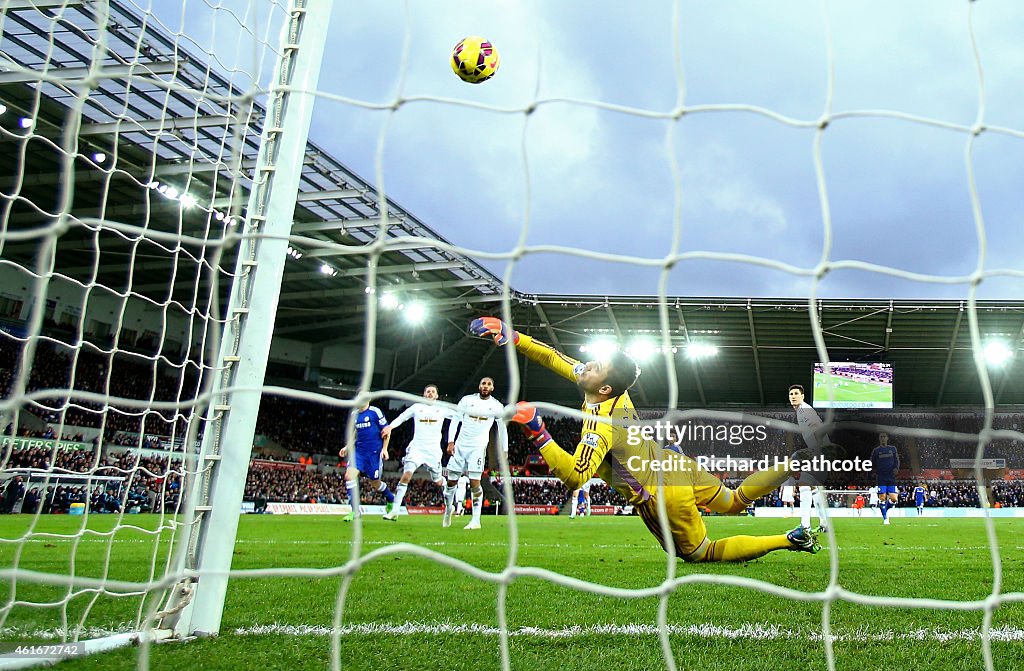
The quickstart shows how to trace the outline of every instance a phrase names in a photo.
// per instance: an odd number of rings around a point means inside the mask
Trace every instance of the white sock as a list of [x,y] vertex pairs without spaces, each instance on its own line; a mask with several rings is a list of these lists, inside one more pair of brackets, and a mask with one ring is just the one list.
[[812,492],[810,489],[801,491],[800,502],[801,525],[806,528],[810,527],[812,505]]
[[394,506],[393,510],[397,513],[401,506],[409,484],[405,483],[399,482],[396,488]]
[[827,527],[828,514],[827,503],[827,496],[823,488],[819,487],[814,491],[813,498],[820,526]]
[[483,492],[482,487],[477,487],[471,491],[472,503],[472,521],[479,522],[481,516],[483,500]]
[[455,485],[446,485],[444,488],[444,496],[445,508],[446,512],[453,504],[453,501],[455,493]]
[[357,483],[354,481],[348,481],[346,484],[346,490],[348,494],[352,514],[356,515],[360,515],[360,498],[357,494]]

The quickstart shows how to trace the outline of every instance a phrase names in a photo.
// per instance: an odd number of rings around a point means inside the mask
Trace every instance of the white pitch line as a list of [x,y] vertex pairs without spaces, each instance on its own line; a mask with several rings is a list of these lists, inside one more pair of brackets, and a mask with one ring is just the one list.
[[[337,632],[343,635],[459,635],[470,634],[496,636],[500,634],[500,628],[478,624],[406,622],[401,624],[365,623],[342,626],[338,631],[326,626],[274,624],[235,629],[233,633],[240,636],[260,635],[327,636]],[[697,637],[706,639],[753,640],[797,640],[820,641],[824,638],[821,631],[791,629],[775,625],[753,624],[729,627],[706,624],[672,625],[667,626],[669,635]],[[831,640],[841,642],[885,642],[901,640],[946,642],[951,641],[977,641],[982,638],[980,629],[947,630],[943,629],[926,629],[871,631],[864,629],[851,632],[834,633]],[[656,624],[608,624],[557,628],[525,627],[509,630],[509,636],[560,639],[600,635],[643,636],[655,636],[660,632]],[[1008,627],[990,629],[989,638],[994,641],[1007,642],[1024,642],[1024,629]]]
[[[343,636],[356,635],[435,636],[472,635],[495,636],[500,635],[500,629],[490,625],[441,622],[405,622],[400,624],[378,623],[362,623],[343,626],[336,630],[326,625],[293,625],[276,623],[235,629],[230,632],[237,636],[270,636],[318,637],[329,636],[336,632]],[[704,624],[687,625],[668,625],[668,634],[675,636],[687,636],[705,639],[766,641],[785,640],[822,641],[824,637],[820,630],[795,629],[769,624],[749,624],[733,627]],[[937,628],[873,631],[862,628],[853,631],[833,633],[832,641],[857,643],[864,642],[923,641],[930,642],[979,641],[983,638],[980,629],[966,629],[952,630]],[[611,635],[641,637],[659,635],[658,625],[649,623],[635,624],[606,624],[557,628],[523,627],[508,630],[510,637],[553,639],[569,639],[590,636],[607,636]],[[74,632],[58,629],[27,630],[12,627],[0,628],[0,636],[7,638],[18,636],[34,640],[60,640]],[[990,640],[1000,642],[1024,642],[1024,629],[1012,627],[997,627],[989,631]],[[80,633],[83,639],[135,632],[129,624],[112,629],[89,628]]]

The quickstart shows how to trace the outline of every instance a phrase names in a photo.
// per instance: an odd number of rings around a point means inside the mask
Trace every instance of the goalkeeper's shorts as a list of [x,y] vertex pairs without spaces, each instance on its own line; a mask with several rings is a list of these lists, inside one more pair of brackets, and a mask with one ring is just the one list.
[[702,519],[701,509],[710,505],[725,486],[713,478],[706,478],[706,482],[688,486],[679,485],[662,487],[657,490],[664,501],[669,538],[667,543],[659,519],[658,495],[652,496],[635,507],[637,511],[650,531],[666,551],[670,543],[675,549],[676,555],[685,561],[700,561],[704,556],[710,543],[706,527]]

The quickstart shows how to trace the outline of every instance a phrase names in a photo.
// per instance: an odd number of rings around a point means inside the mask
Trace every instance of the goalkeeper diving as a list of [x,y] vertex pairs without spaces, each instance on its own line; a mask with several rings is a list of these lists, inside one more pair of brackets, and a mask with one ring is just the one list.
[[[520,401],[512,421],[521,424],[527,438],[545,459],[551,471],[572,492],[596,475],[610,485],[630,503],[665,550],[672,546],[679,557],[688,562],[748,561],[779,549],[817,553],[821,548],[813,531],[800,526],[787,534],[764,536],[734,536],[711,541],[700,512],[703,507],[722,514],[740,514],[759,498],[774,491],[793,474],[783,466],[750,474],[734,491],[671,446],[664,447],[653,441],[630,435],[627,426],[638,424],[638,416],[628,392],[641,372],[631,357],[618,350],[606,359],[582,363],[525,334],[520,333],[496,317],[480,317],[472,321],[469,328],[475,335],[492,338],[499,347],[511,343],[523,355],[578,385],[584,396],[582,413],[596,417],[583,423],[580,440],[571,453],[552,439],[534,405]],[[664,539],[658,501],[663,501],[670,538]],[[670,469],[636,466],[656,462],[677,466]]]

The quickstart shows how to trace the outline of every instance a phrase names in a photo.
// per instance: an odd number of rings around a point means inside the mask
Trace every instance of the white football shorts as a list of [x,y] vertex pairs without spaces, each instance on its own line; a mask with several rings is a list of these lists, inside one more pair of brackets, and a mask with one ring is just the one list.
[[442,479],[441,454],[439,448],[435,447],[434,448],[417,446],[410,444],[404,457],[402,462],[404,471],[410,473],[415,472],[419,467],[424,467],[429,471],[431,479],[435,481]]
[[483,472],[486,453],[486,446],[475,448],[465,448],[456,444],[455,451],[444,470],[444,477],[449,481],[457,480],[460,476],[465,475],[472,480],[479,480]]

